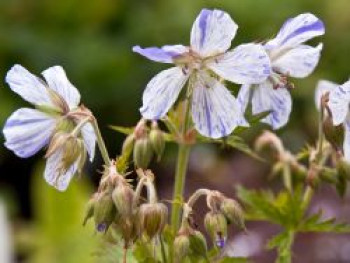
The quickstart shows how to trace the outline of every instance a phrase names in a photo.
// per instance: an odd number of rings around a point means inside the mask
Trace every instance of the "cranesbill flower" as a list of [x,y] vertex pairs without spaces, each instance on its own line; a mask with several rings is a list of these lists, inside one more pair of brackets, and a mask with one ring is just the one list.
[[45,82],[31,73],[20,65],[14,65],[7,74],[6,81],[14,92],[18,94],[24,99],[34,105],[36,109],[26,108],[22,108],[14,112],[8,119],[3,129],[5,140],[5,146],[21,158],[26,158],[35,154],[45,146],[50,145],[47,154],[47,160],[44,174],[45,180],[59,190],[63,191],[67,188],[70,181],[74,174],[82,167],[87,151],[92,162],[94,155],[96,137],[91,123],[82,123],[90,114],[88,110],[82,106],[78,106],[80,102],[80,95],[77,89],[70,83],[62,67],[58,66],[50,67],[42,73],[46,81]]
[[325,31],[323,22],[312,14],[306,13],[287,20],[284,24],[275,38],[267,42],[264,47],[270,57],[271,63],[272,71],[267,80],[262,82],[258,85],[243,85],[238,96],[238,101],[245,110],[251,95],[252,109],[253,114],[256,114],[267,111],[271,111],[269,115],[261,121],[270,125],[275,129],[283,127],[288,121],[292,106],[291,96],[288,89],[293,87],[292,83],[288,83],[288,77],[300,78],[304,78],[312,73],[319,61],[322,43],[315,47],[303,44],[307,41],[317,36],[323,35]]
[[238,26],[227,13],[219,10],[213,10],[203,9],[196,19],[192,27],[190,46],[176,45],[170,46],[143,48],[136,46],[132,50],[151,60],[164,63],[172,63],[176,66],[163,71],[156,75],[148,84],[143,95],[143,105],[140,109],[141,113],[145,119],[156,120],[164,117],[175,102],[186,82],[191,83],[187,92],[192,98],[191,106],[192,116],[195,127],[202,135],[214,138],[219,138],[230,134],[237,125],[246,124],[235,98],[226,88],[219,78],[240,84],[247,84],[262,83],[270,74],[270,63],[266,53],[260,44],[247,44],[241,45],[232,50],[228,51],[235,36]]

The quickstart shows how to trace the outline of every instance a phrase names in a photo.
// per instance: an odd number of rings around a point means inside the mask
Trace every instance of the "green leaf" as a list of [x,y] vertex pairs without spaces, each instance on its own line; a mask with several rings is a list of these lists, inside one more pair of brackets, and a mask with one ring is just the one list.
[[134,129],[134,127],[130,127],[116,126],[113,125],[109,126],[111,129],[123,134],[128,135],[133,133]]
[[291,249],[294,239],[294,233],[291,231],[285,231],[275,236],[271,239],[269,241],[267,245],[267,249],[272,249],[276,248],[278,253],[277,260],[276,258],[276,263],[291,263],[292,252]]
[[280,192],[276,195],[270,191],[264,190],[257,191],[244,189],[243,187],[238,187],[237,192],[238,196],[245,206],[246,210],[246,215],[247,219],[254,220],[260,220],[267,221],[278,224],[287,228],[296,228],[301,220],[303,215],[303,211],[301,205],[302,187],[297,187],[294,189],[294,193],[284,190]]
[[350,225],[345,223],[335,223],[336,219],[332,218],[327,220],[321,220],[322,212],[313,215],[303,220],[300,224],[298,228],[298,231],[303,232],[322,232],[349,233],[350,231]]

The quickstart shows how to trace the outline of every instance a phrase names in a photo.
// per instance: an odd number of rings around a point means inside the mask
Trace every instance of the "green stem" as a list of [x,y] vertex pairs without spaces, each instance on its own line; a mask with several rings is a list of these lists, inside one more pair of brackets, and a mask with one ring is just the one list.
[[293,191],[292,186],[292,179],[291,175],[290,166],[288,165],[284,165],[283,168],[283,179],[284,185],[288,191],[292,192]]
[[179,226],[180,218],[180,212],[182,204],[182,199],[185,183],[186,174],[189,156],[190,150],[190,146],[185,144],[180,144],[179,149],[176,169],[175,180],[175,184],[173,196],[173,202],[171,217],[171,224],[173,232],[176,233],[177,230]]
[[163,263],[167,263],[167,259],[166,254],[164,243],[162,235],[159,235],[159,237],[161,248],[161,252]]
[[[176,234],[179,227],[180,221],[180,216],[182,204],[183,195],[185,184],[186,175],[188,163],[191,146],[186,143],[186,136],[190,126],[190,100],[188,96],[184,104],[185,108],[185,112],[184,121],[182,125],[181,138],[180,138],[176,169],[175,176],[175,182],[173,194],[173,202],[171,214],[171,228],[174,235]],[[169,259],[172,263],[174,259],[174,249],[173,244],[169,244]]]
[[302,210],[305,211],[308,207],[309,205],[314,192],[313,188],[309,186],[307,186],[304,193],[303,197],[302,206]]
[[111,160],[110,160],[108,152],[101,134],[100,130],[98,126],[97,120],[94,117],[92,123],[97,139],[97,143],[101,153],[102,157],[104,161],[105,165],[110,166],[111,164]]

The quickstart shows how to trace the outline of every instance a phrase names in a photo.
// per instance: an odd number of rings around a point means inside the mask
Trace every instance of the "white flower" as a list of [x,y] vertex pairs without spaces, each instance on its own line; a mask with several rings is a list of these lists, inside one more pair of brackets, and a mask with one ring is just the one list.
[[174,63],[175,67],[162,71],[149,82],[143,94],[143,105],[140,110],[145,119],[156,120],[164,117],[175,102],[186,82],[190,79],[191,84],[188,92],[192,94],[192,117],[195,127],[202,135],[214,138],[219,138],[230,134],[237,125],[247,125],[234,97],[218,79],[218,77],[239,84],[247,84],[262,83],[270,74],[270,63],[266,53],[260,44],[245,44],[227,52],[235,35],[238,27],[228,14],[219,10],[211,10],[203,9],[194,22],[191,33],[190,47],[180,45],[144,48],[135,46],[132,50],[154,61],[165,63]]
[[323,35],[325,31],[323,22],[312,14],[306,13],[287,20],[284,24],[275,38],[267,42],[264,46],[271,60],[272,73],[267,80],[257,85],[243,85],[237,99],[244,110],[247,107],[250,95],[252,98],[252,113],[256,114],[267,111],[271,111],[271,113],[261,121],[272,126],[273,130],[283,127],[288,121],[292,106],[291,96],[288,89],[293,86],[287,82],[287,77],[304,78],[311,74],[317,65],[320,57],[320,53],[322,49],[322,43],[315,47],[309,46],[302,43],[317,36]]
[[[58,131],[71,132],[80,121],[85,110],[78,106],[80,102],[80,95],[78,91],[70,82],[67,78],[63,68],[59,66],[50,67],[42,73],[46,81],[46,83],[19,65],[14,65],[7,74],[6,81],[12,90],[18,94],[27,101],[35,105],[36,109],[22,108],[14,112],[8,119],[3,129],[5,140],[5,146],[14,152],[19,157],[26,158],[35,154],[41,149],[49,144],[54,136]],[[77,170],[83,154],[68,167],[62,169],[61,165],[65,156],[62,152],[62,147],[56,147],[59,149],[48,156],[44,176],[47,182],[63,192],[66,189],[71,179]],[[94,156],[96,137],[92,126],[89,122],[82,127],[80,136],[82,136],[86,149],[92,162]]]
[[343,150],[345,159],[350,163],[350,112],[349,108],[350,104],[350,80],[341,85],[338,85],[334,83],[329,82],[325,86],[326,82],[323,83],[323,90],[329,90],[329,97],[328,106],[330,111],[334,126],[343,125],[344,127],[344,135]]

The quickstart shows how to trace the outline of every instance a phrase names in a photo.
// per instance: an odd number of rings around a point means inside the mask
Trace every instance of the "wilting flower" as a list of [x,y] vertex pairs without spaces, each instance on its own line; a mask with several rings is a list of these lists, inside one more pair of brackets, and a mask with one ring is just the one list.
[[164,63],[174,63],[175,67],[163,71],[156,75],[148,84],[143,95],[143,105],[140,110],[145,119],[156,120],[164,117],[175,102],[186,82],[190,81],[189,89],[186,93],[192,95],[192,117],[195,127],[202,135],[214,138],[219,138],[230,134],[236,126],[246,124],[234,96],[230,93],[219,79],[220,78],[239,84],[253,84],[263,82],[270,74],[270,63],[266,53],[260,44],[247,44],[241,45],[232,50],[228,51],[238,27],[228,14],[219,10],[211,10],[203,9],[192,26],[190,46],[176,45],[170,46],[143,48],[136,46],[132,50],[151,60]]
[[350,112],[349,108],[350,104],[350,80],[341,85],[338,85],[334,83],[327,82],[327,85],[324,85],[323,89],[329,90],[329,100],[327,104],[330,111],[332,121],[334,126],[344,126],[343,150],[344,156],[347,161],[350,162]]
[[251,95],[252,105],[252,113],[256,114],[267,111],[271,111],[269,115],[262,120],[265,123],[271,125],[273,129],[278,129],[285,125],[288,121],[291,110],[292,104],[291,96],[288,89],[293,87],[292,83],[288,83],[287,77],[304,78],[311,74],[317,65],[320,57],[320,53],[322,49],[322,43],[315,47],[305,45],[304,42],[317,36],[323,35],[325,31],[323,22],[312,14],[308,13],[299,15],[286,21],[275,38],[267,42],[264,46],[270,58],[271,62],[272,71],[268,79],[262,82],[258,85],[243,85],[238,96],[238,101],[245,110]]
[[82,106],[78,106],[80,102],[80,95],[78,91],[69,81],[62,67],[56,66],[49,68],[42,73],[46,81],[46,83],[19,65],[14,65],[7,74],[6,81],[9,85],[11,89],[27,101],[35,105],[35,109],[27,108],[22,108],[14,112],[7,120],[3,132],[6,140],[5,146],[14,152],[19,157],[26,158],[35,154],[42,148],[48,145],[47,160],[44,176],[47,182],[62,191],[66,189],[71,179],[76,172],[82,165],[87,151],[92,162],[94,155],[96,137],[92,125],[89,123],[84,124],[78,134],[72,133],[79,123],[89,115],[88,110]]

